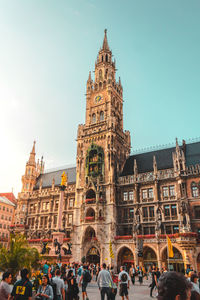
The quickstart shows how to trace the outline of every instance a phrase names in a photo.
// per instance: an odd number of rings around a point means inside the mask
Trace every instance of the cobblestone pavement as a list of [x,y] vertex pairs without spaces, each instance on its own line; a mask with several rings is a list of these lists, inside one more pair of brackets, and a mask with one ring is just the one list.
[[[132,284],[130,285],[129,294],[129,299],[132,300],[132,299],[137,300],[148,300],[153,299],[149,296],[150,290],[150,288],[148,287],[151,282],[151,280],[148,280],[148,282],[145,278],[143,284],[140,286],[136,278],[136,282],[134,286]],[[98,288],[96,282],[91,282],[88,286],[87,288],[88,296],[90,300],[100,300],[100,293]],[[121,300],[121,298],[117,292],[116,300]],[[156,290],[154,290],[153,293],[154,299],[156,299]],[[82,299],[81,294],[80,292],[79,297],[80,295],[80,299]]]

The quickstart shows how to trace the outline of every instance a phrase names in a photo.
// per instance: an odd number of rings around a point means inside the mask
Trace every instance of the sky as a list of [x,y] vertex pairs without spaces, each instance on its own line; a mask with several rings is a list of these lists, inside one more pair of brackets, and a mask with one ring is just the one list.
[[86,86],[89,71],[94,71],[94,64],[99,50],[102,45],[105,27],[107,29],[108,43],[116,60],[117,76],[121,78],[124,96],[124,129],[131,132],[132,151],[152,146],[174,143],[176,136],[180,142],[184,139],[200,137],[199,113],[200,109],[200,0],[100,0],[0,0],[0,135],[1,139],[0,150],[0,192],[14,192],[16,197],[21,188],[21,180],[34,140],[36,140],[36,158],[44,157],[46,169],[75,164],[76,158],[76,138],[78,125],[85,122]]

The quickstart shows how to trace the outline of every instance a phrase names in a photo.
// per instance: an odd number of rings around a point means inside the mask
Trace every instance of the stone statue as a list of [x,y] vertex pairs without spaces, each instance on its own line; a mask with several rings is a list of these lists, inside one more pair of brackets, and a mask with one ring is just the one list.
[[55,249],[55,253],[56,255],[60,255],[61,253],[61,248],[62,244],[59,243],[57,239],[55,239],[54,242]]
[[47,246],[48,242],[42,242],[43,247],[41,253],[43,256],[46,252],[47,254]]

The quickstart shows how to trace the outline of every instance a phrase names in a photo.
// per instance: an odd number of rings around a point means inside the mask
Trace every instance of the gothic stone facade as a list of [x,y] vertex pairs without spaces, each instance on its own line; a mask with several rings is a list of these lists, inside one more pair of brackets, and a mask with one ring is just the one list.
[[[160,266],[167,264],[166,234],[170,235],[174,248],[174,258],[170,259],[171,266],[178,270],[189,265],[200,271],[198,264],[200,249],[198,237],[200,229],[200,142],[179,145],[177,140],[175,147],[130,156],[130,132],[123,129],[123,90],[120,79],[116,80],[116,69],[108,43],[105,30],[103,45],[98,54],[95,64],[95,77],[93,82],[90,72],[87,82],[86,101],[86,113],[85,124],[78,125],[76,167],[45,173],[43,160],[35,162],[35,142],[26,166],[25,174],[22,178],[22,191],[18,197],[18,205],[15,224],[15,230],[26,233],[30,244],[41,250],[42,242],[46,240],[50,249],[50,255],[54,256],[53,236],[55,231],[62,232],[63,238],[63,261],[80,261],[84,255],[88,261],[112,263],[115,267],[121,264],[142,263],[147,266],[154,261]],[[64,170],[67,175],[67,185],[64,191],[60,190],[61,175]],[[72,243],[72,255],[67,255],[65,250],[69,241]],[[110,259],[109,246],[111,240],[115,259]]]

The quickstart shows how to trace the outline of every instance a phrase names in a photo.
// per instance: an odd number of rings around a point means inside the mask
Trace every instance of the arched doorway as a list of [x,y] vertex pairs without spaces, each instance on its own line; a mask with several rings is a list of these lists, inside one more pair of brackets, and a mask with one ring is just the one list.
[[197,257],[197,271],[200,272],[200,252]]
[[88,251],[86,257],[86,262],[92,263],[95,264],[100,263],[100,254],[98,250],[95,246],[92,246]]
[[132,263],[134,263],[134,258],[133,253],[129,248],[125,247],[121,248],[118,254],[117,261],[117,267],[119,271],[120,266],[125,266],[128,271]]
[[153,264],[157,265],[157,256],[154,250],[151,248],[147,246],[145,246],[143,250],[143,257],[142,261],[144,266],[146,269],[147,271],[150,265],[151,267]]
[[170,271],[174,270],[172,271],[182,272],[184,269],[184,262],[182,256],[182,255],[178,249],[173,246],[174,257],[168,259],[167,247],[163,250],[162,259],[162,264],[165,265]]

